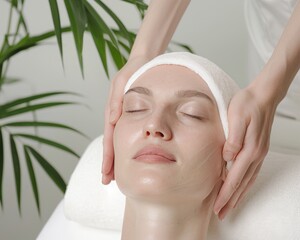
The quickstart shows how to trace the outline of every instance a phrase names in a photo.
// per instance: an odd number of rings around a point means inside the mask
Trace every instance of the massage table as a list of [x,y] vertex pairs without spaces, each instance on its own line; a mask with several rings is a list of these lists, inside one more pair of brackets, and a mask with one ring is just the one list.
[[[300,240],[300,139],[300,121],[298,121],[280,116],[275,116],[271,138],[270,150],[266,158],[254,185],[239,206],[222,221],[218,221],[214,213],[210,224],[208,240],[296,240]],[[101,157],[89,166],[88,162],[96,155],[100,156],[102,146],[100,137],[92,142],[83,155],[71,178],[66,195],[58,205],[37,238],[39,240],[80,240],[85,239],[94,240],[115,240],[121,238],[121,230],[124,205],[125,201],[116,191],[117,187],[114,181],[110,186],[100,186],[100,175]],[[80,172],[84,166],[88,168],[84,170],[90,172],[90,176],[83,176]],[[94,193],[93,187],[97,189],[99,193]],[[92,149],[99,152],[91,154]],[[94,164],[98,164],[99,168],[95,169]],[[85,184],[83,178],[89,179]],[[74,185],[82,185],[81,189]],[[73,188],[70,186],[73,180]]]

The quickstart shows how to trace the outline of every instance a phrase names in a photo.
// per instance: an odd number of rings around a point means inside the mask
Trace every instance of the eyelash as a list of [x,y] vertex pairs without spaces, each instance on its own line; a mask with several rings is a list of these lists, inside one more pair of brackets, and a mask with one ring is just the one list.
[[203,118],[199,116],[192,115],[188,114],[182,112],[182,114],[183,114],[189,117],[199,120],[203,120]]
[[142,109],[138,110],[130,110],[124,111],[128,113],[133,113],[145,111],[147,109]]
[[[190,117],[197,120],[203,120],[203,118],[199,116],[191,115],[186,113],[180,112],[186,116]],[[124,111],[127,113],[136,113],[144,111],[146,111],[146,109],[142,109],[138,110],[130,110]]]

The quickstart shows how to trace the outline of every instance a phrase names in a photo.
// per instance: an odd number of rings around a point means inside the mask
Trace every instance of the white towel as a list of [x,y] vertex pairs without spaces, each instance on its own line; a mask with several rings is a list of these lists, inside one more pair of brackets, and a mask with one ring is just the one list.
[[66,217],[69,219],[87,226],[106,229],[116,230],[120,230],[122,225],[124,209],[125,207],[125,197],[119,190],[114,180],[109,186],[102,185],[101,180],[102,178],[101,171],[103,151],[102,142],[103,136],[100,136],[93,141],[86,149],[79,162],[70,179],[64,199],[64,209]]
[[160,55],[150,61],[144,65],[134,73],[128,81],[124,89],[124,93],[128,92],[127,91],[134,82],[137,79],[144,73],[148,70],[156,66],[163,65],[177,65],[189,68],[191,70],[197,74],[205,81],[212,93],[215,99],[217,104],[222,125],[224,130],[226,140],[228,136],[228,126],[227,111],[230,101],[233,96],[239,89],[238,85],[220,68],[215,64],[207,59],[191,53],[187,52],[173,52]]
[[[208,239],[213,240],[217,239],[228,240],[267,240],[265,239],[280,240],[284,239],[293,240],[300,240],[300,230],[299,226],[300,220],[300,155],[286,154],[273,152],[269,152],[265,160],[255,184],[240,206],[226,217],[224,221],[219,222],[214,214],[212,219]],[[100,171],[102,163],[102,135],[91,143],[86,150],[72,175],[65,196],[65,206],[64,204],[65,215],[71,220],[79,223],[82,225],[102,229],[116,230],[121,231],[125,204],[125,198],[119,190],[114,182],[107,186],[101,184],[101,175]]]

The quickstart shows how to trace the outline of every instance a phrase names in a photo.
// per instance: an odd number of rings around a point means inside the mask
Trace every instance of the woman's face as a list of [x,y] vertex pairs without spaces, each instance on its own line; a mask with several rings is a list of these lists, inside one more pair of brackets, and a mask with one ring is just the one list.
[[222,149],[225,139],[215,100],[207,85],[200,76],[185,67],[174,65],[161,65],[148,70],[136,80],[124,96],[122,115],[116,125],[114,133],[115,165],[115,179],[120,189],[127,197],[131,197],[148,200],[156,200],[179,201],[189,199],[198,201],[208,196],[219,179],[224,165],[221,155]]

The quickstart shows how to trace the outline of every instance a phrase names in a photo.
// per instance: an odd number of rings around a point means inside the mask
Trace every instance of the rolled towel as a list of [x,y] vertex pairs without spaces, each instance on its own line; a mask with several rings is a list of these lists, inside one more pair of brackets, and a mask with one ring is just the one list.
[[104,229],[116,230],[120,230],[122,226],[124,209],[125,209],[125,197],[119,190],[115,182],[111,182],[109,186],[102,185],[101,180],[102,177],[101,172],[103,149],[102,144],[103,136],[101,135],[93,141],[89,145],[82,156],[71,177],[64,198],[64,211],[67,218],[86,226]]

